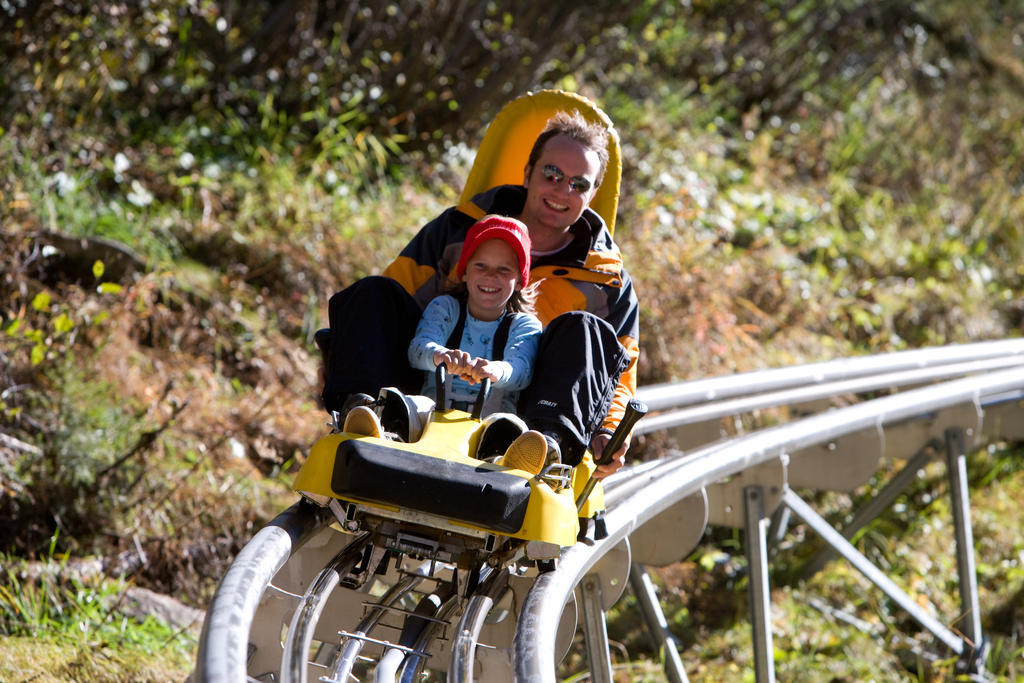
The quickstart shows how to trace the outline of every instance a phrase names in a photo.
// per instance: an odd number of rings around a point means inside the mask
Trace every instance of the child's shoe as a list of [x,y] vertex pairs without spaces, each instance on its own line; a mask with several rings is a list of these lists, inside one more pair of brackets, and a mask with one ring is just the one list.
[[375,412],[367,406],[356,406],[350,410],[346,416],[342,431],[351,434],[381,438],[383,431],[380,420]]
[[482,431],[475,457],[481,460],[489,460],[501,457],[515,440],[527,431],[528,427],[522,419],[511,413],[504,413],[498,412],[487,416],[483,421]]
[[498,462],[502,466],[525,471],[533,475],[539,474],[545,465],[547,457],[547,441],[542,433],[531,430],[524,433],[515,439]]

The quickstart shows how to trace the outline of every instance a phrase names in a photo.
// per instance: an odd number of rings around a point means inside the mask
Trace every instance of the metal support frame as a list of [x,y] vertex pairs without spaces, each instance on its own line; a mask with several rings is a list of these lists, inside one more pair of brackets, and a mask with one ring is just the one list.
[[968,673],[978,673],[984,667],[985,651],[981,623],[970,509],[968,482],[966,468],[966,456],[964,444],[964,432],[962,428],[949,428],[945,432],[947,468],[955,533],[961,609],[961,618],[958,622],[958,627],[963,636],[965,646],[960,658],[960,667]]
[[587,574],[580,584],[585,642],[591,674],[591,680],[595,683],[613,683],[612,666],[606,622],[606,614],[604,609],[600,578],[595,574]]
[[670,683],[689,683],[679,652],[678,643],[670,631],[665,617],[658,600],[655,587],[644,567],[634,561],[631,565],[629,580],[656,649],[661,652],[666,676]]
[[767,552],[767,527],[769,520],[764,517],[763,490],[758,484],[744,487],[744,504],[746,535],[746,554],[748,563],[750,611],[753,639],[755,679],[758,683],[774,683],[775,679],[773,647],[770,618],[770,600]]
[[[846,540],[852,540],[859,530],[874,520],[886,510],[890,508],[895,501],[914,480],[920,470],[924,468],[932,458],[931,451],[938,449],[939,445],[938,440],[930,440],[918,450],[899,472],[880,490],[876,496],[859,510],[848,524],[844,526],[840,533]],[[836,553],[832,547],[825,547],[808,564],[804,572],[804,577],[810,577],[822,570],[829,561],[835,557]]]
[[769,543],[769,552],[772,557],[777,553],[779,544],[783,541],[789,525],[790,513],[789,508],[779,505],[771,516],[767,536]]
[[959,656],[963,653],[964,645],[962,639],[923,609],[867,558],[804,501],[791,490],[787,490],[783,498],[783,504],[790,508],[798,517],[806,523],[843,557],[886,595],[907,612],[912,618],[946,645]]
[[[622,540],[675,503],[705,488],[775,459],[857,433],[927,416],[932,412],[968,403],[976,405],[1024,387],[1024,367],[977,375],[929,385],[847,406],[703,447],[642,470],[640,476],[622,481],[621,494],[614,478],[615,492],[606,499],[608,538],[593,545],[578,544],[562,551],[557,570],[539,576],[523,602],[515,635],[513,661],[516,679],[554,683],[557,666],[553,649],[539,645],[555,641],[561,610],[593,567]],[[788,488],[779,501],[797,515],[906,612],[958,656],[965,650],[964,640],[926,612],[853,547],[851,543]],[[750,510],[752,501],[744,495],[745,518],[735,526],[746,525],[752,597],[761,613],[755,620],[762,634],[758,666],[770,667],[767,620],[769,597],[767,592],[765,490],[754,496],[760,499],[761,515]],[[773,680],[773,669],[757,679]],[[637,425],[637,433],[645,432],[643,420]]]

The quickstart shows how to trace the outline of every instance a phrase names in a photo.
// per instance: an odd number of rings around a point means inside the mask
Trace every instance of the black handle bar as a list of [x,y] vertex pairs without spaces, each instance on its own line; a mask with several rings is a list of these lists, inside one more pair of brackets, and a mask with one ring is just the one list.
[[[613,433],[609,441],[604,448],[601,457],[594,462],[598,467],[611,462],[615,453],[619,450],[631,431],[636,422],[648,412],[648,406],[641,400],[633,398],[627,403],[625,414]],[[598,480],[591,476],[576,502],[577,510],[581,509],[596,485]]]
[[[446,395],[445,386],[447,374],[447,370],[444,363],[440,363],[435,368],[435,404],[438,410],[445,410]],[[491,381],[488,377],[480,381],[480,388],[473,405],[471,415],[474,420],[480,420],[485,402],[490,389]]]

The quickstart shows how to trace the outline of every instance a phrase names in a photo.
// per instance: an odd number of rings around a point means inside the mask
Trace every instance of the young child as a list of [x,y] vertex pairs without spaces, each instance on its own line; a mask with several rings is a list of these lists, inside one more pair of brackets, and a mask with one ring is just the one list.
[[[456,407],[467,408],[476,398],[480,383],[485,377],[491,380],[491,393],[484,407],[484,414],[500,411],[514,413],[519,392],[530,383],[542,326],[532,312],[532,301],[524,289],[529,284],[531,243],[526,225],[515,219],[489,214],[472,226],[467,233],[456,268],[457,283],[447,293],[432,300],[425,309],[409,348],[409,360],[412,366],[428,372],[423,393],[433,395],[436,366],[444,363],[452,377],[450,395]],[[545,463],[547,446],[543,436],[537,431],[516,439],[517,446],[504,454],[501,464],[537,474]]]
[[[523,290],[529,283],[531,243],[526,225],[516,219],[490,214],[473,225],[467,232],[456,267],[456,282],[443,294],[430,301],[423,313],[409,347],[408,358],[411,366],[427,372],[422,394],[430,396],[435,392],[435,368],[443,363],[450,374],[451,387],[446,393],[454,407],[469,410],[479,391],[477,384],[486,377],[491,381],[491,391],[484,406],[484,416],[499,411],[512,414],[503,422],[516,424],[515,433],[527,428],[514,414],[518,393],[530,383],[542,326],[533,314],[531,296]],[[501,464],[535,474],[540,472],[547,460],[547,443],[541,432],[527,431],[501,446]],[[357,406],[348,413],[343,431],[374,436],[382,435],[380,421],[369,407]],[[509,424],[502,424],[495,429],[495,441],[502,443]],[[477,453],[486,458],[491,448],[482,443],[488,438],[488,426]]]

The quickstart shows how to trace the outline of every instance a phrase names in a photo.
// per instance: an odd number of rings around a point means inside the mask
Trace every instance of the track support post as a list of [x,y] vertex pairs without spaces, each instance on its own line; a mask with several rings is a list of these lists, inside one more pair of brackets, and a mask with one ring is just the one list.
[[656,649],[662,653],[666,677],[670,683],[689,683],[680,657],[677,641],[669,629],[667,622],[657,597],[655,586],[643,566],[634,562],[631,566],[629,579]]
[[767,528],[769,520],[765,518],[763,489],[758,484],[744,487],[744,497],[746,552],[748,562],[750,613],[753,636],[755,676],[756,683],[774,683],[775,679],[772,636],[770,618],[770,600],[767,549]]
[[959,590],[962,616],[957,625],[959,631],[963,634],[964,644],[958,663],[958,668],[962,673],[975,674],[983,671],[987,652],[982,633],[969,497],[963,428],[949,428],[945,432],[947,470],[949,481],[956,545]]
[[591,680],[595,683],[613,683],[612,667],[606,621],[606,614],[604,610],[600,576],[592,573],[586,575],[580,584],[580,590],[582,594],[582,605],[585,642],[591,674]]

